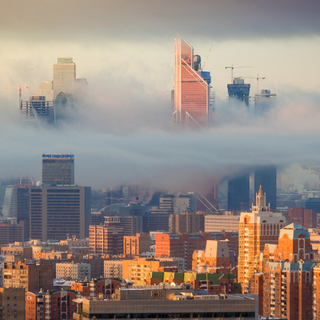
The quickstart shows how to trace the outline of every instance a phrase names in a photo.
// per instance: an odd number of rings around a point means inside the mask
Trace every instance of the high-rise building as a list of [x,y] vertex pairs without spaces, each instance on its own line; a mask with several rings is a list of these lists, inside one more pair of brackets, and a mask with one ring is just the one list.
[[230,232],[238,232],[240,216],[238,215],[219,215],[211,214],[205,216],[205,232],[219,232],[223,231]]
[[262,91],[261,89],[261,94],[256,94],[255,97],[255,114],[258,115],[263,115],[269,111],[274,105],[275,104],[276,94],[273,94],[269,91],[271,90],[264,89]]
[[89,229],[91,214],[91,187],[65,186],[35,186],[30,188],[29,235],[30,239],[39,239],[43,241],[52,240],[64,240],[68,235],[74,235],[79,239],[83,239],[89,235]]
[[266,244],[277,244],[280,230],[286,225],[286,216],[280,212],[270,212],[270,205],[266,206],[266,195],[263,191],[261,185],[259,191],[256,195],[256,205],[252,207],[252,212],[241,212],[239,224],[239,250],[238,267],[239,281],[242,285],[242,289],[244,293],[250,293],[250,280],[254,275],[258,271],[262,272],[262,253]]
[[149,252],[150,250],[150,238],[149,234],[145,233],[138,233],[134,236],[124,236],[123,243],[123,254],[127,256],[137,256],[142,253],[145,252]]
[[268,201],[270,204],[270,209],[272,210],[276,210],[277,206],[277,171],[276,166],[266,166],[258,168],[254,172],[254,191],[256,194],[259,190],[261,184],[264,191],[265,191],[268,196]]
[[39,83],[39,88],[34,90],[34,95],[37,96],[44,96],[46,101],[53,101],[53,81],[47,81]]
[[250,84],[246,84],[244,83],[244,79],[240,78],[234,78],[232,84],[228,84],[227,86],[228,90],[229,99],[235,99],[239,101],[241,101],[245,103],[248,108],[249,104],[249,98],[250,88]]
[[184,212],[181,212],[181,214],[170,214],[169,219],[169,233],[196,233],[201,231],[202,233],[204,230],[204,222],[205,214],[202,212],[193,212],[188,211]]
[[74,154],[42,154],[42,182],[44,185],[48,185],[52,186],[57,185],[75,185],[74,172]]
[[244,176],[237,177],[229,180],[228,183],[228,210],[231,211],[245,211],[249,210],[249,194],[250,188],[249,179],[249,175],[242,175]]
[[57,58],[57,64],[53,64],[53,99],[56,100],[57,96],[61,93],[67,94],[67,95],[72,97],[74,94],[75,88],[76,70],[76,66],[71,57],[66,58]]
[[264,282],[263,287],[263,294],[258,298],[263,299],[263,316],[268,317],[278,317],[284,319],[288,319],[311,320],[313,316],[312,313],[313,297],[312,293],[313,285],[313,271],[314,263],[312,259],[313,255],[310,243],[310,237],[308,231],[304,229],[300,226],[293,223],[281,229],[277,245],[271,244],[266,244],[263,255],[263,260],[264,264],[263,273]]
[[194,55],[193,48],[188,42],[180,38],[175,39],[175,74],[174,97],[174,121],[178,124],[188,124],[194,127],[197,127],[207,125],[209,118],[210,96],[210,87],[211,79],[210,72],[205,72],[201,70],[201,59],[199,55]]
[[305,209],[301,207],[291,207],[293,208],[287,210],[288,212],[290,222],[300,225],[307,229],[310,228],[317,228],[317,213],[313,210],[309,209]]
[[123,254],[123,230],[120,225],[120,217],[116,216],[106,216],[105,219],[104,225],[90,225],[89,230],[89,243],[90,253],[96,255],[107,255],[105,254],[114,255]]

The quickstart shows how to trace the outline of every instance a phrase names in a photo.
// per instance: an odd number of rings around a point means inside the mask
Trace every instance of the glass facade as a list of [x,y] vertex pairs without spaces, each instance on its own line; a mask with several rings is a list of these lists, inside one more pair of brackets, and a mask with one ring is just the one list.
[[[202,126],[208,124],[210,96],[210,86],[211,78],[209,72],[203,72],[199,64],[195,67],[200,71],[194,70],[194,60],[193,47],[184,40],[180,38],[175,40],[175,77],[174,100],[174,121],[180,124],[187,123],[191,123]],[[205,78],[201,77],[205,74]]]
[[48,185],[74,185],[74,155],[66,155],[66,157],[57,157],[57,155],[53,155],[50,157],[42,157],[42,180],[43,184]]

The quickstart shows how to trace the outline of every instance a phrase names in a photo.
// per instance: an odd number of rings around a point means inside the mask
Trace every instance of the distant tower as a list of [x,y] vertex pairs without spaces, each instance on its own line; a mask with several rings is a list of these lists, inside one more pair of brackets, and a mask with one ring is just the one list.
[[276,166],[265,166],[259,168],[254,171],[254,192],[258,192],[260,185],[262,185],[263,189],[268,195],[268,200],[270,203],[270,207],[272,210],[276,210],[277,206],[277,192],[276,185],[277,175],[277,171]]
[[240,78],[234,78],[233,80],[233,84],[229,84],[227,85],[228,91],[229,99],[232,98],[242,101],[247,105],[245,106],[249,106],[249,98],[250,88],[250,84],[246,84],[244,83],[244,79]]
[[229,180],[228,183],[228,210],[231,211],[245,211],[249,210],[249,175],[242,175],[244,176],[237,177]]
[[74,185],[74,155],[70,154],[42,154],[42,181],[44,185],[54,186],[55,185]]
[[76,66],[72,58],[57,58],[57,64],[54,64],[53,69],[53,99],[55,100],[60,93],[63,93],[67,95],[73,97],[75,88],[76,70]]
[[207,125],[209,117],[210,95],[210,87],[211,79],[210,72],[205,72],[201,70],[201,57],[193,54],[193,47],[186,41],[179,37],[175,41],[175,74],[174,97],[174,121],[178,124],[188,124],[194,127],[199,127]]
[[261,90],[261,94],[256,94],[255,97],[255,114],[258,115],[263,115],[267,112],[274,106],[276,99],[276,94],[273,94],[269,91],[271,90]]

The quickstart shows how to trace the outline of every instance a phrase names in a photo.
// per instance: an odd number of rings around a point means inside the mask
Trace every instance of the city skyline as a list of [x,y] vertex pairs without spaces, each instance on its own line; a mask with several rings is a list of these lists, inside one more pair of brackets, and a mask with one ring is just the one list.
[[[222,1],[213,2],[203,1],[198,4],[190,2],[180,11],[181,1],[146,4],[139,0],[135,5],[123,6],[122,0],[116,4],[96,2],[89,8],[85,2],[67,2],[61,14],[59,0],[55,5],[34,1],[25,8],[25,3],[16,8],[14,1],[6,4],[2,14],[0,43],[2,50],[0,54],[0,86],[29,86],[31,90],[23,90],[22,97],[26,100],[40,82],[52,79],[52,68],[58,57],[72,57],[77,64],[77,76],[88,79],[90,90],[88,100],[77,108],[70,123],[64,123],[59,129],[31,128],[17,122],[18,94],[15,90],[0,89],[0,101],[2,116],[0,122],[3,141],[0,176],[31,175],[40,180],[41,165],[38,157],[43,153],[74,153],[77,158],[77,180],[79,184],[100,187],[106,184],[125,184],[141,181],[151,181],[160,187],[168,185],[176,189],[210,186],[212,180],[256,166],[274,164],[282,167],[298,162],[317,162],[320,155],[318,150],[319,92],[317,85],[319,41],[318,2],[291,2],[289,11],[286,3],[259,4],[254,1],[246,1],[240,5],[235,1],[229,6]],[[170,125],[171,118],[170,93],[174,84],[174,39],[179,34],[189,42],[206,62],[205,70],[211,72],[213,90],[217,95],[213,127],[205,131],[181,133],[174,131]],[[230,81],[230,70],[224,67],[232,66],[255,66],[247,69],[234,69],[234,76],[265,76],[266,80],[260,80],[260,89],[269,89],[277,94],[276,106],[266,118],[255,118],[240,107],[227,105],[227,85]],[[38,22],[26,23],[24,28],[18,28],[22,22],[37,14],[33,6],[39,10],[50,10],[54,17],[60,12],[58,26],[49,16],[45,26]],[[256,79],[245,79],[251,86],[251,97],[256,93]],[[114,17],[126,19],[133,28],[124,28]],[[194,17],[192,28],[183,20]],[[82,17],[87,24],[78,24]]]

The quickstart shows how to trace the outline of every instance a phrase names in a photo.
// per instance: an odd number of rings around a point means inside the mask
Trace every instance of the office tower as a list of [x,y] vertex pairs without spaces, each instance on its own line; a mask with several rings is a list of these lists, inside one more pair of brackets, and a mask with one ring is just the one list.
[[249,210],[249,175],[245,175],[243,176],[237,177],[229,180],[228,183],[228,210],[231,211],[245,211]]
[[173,115],[175,123],[180,125],[187,124],[195,128],[207,125],[209,117],[210,95],[210,87],[211,79],[210,72],[205,72],[201,70],[201,57],[193,54],[193,47],[186,41],[180,38],[175,39],[175,73],[174,96],[174,113]]
[[181,214],[170,214],[169,219],[169,233],[196,233],[201,231],[202,233],[204,230],[204,220],[205,214],[202,212],[197,213],[195,212],[190,212],[186,211],[188,212],[181,212]]
[[38,89],[35,89],[34,91],[34,95],[37,96],[44,96],[46,101],[53,101],[53,81],[47,81],[39,83]]
[[205,216],[205,232],[219,232],[223,231],[230,232],[238,232],[240,216],[238,215],[217,215],[211,214]]
[[42,154],[42,182],[44,185],[48,185],[52,186],[57,185],[75,185],[74,172],[74,154]]
[[14,186],[10,185],[6,187],[6,189],[3,204],[2,213],[3,219],[13,218],[16,217],[17,209],[17,188]]
[[254,193],[257,193],[259,190],[261,184],[264,191],[265,191],[268,196],[268,201],[270,204],[270,209],[272,210],[276,210],[277,206],[277,171],[276,166],[266,166],[258,168],[254,172]]
[[265,90],[261,90],[261,94],[256,94],[255,97],[255,114],[258,115],[265,115],[275,104],[276,94],[273,94],[269,91],[271,90],[263,89]]
[[244,79],[240,78],[234,78],[232,84],[228,84],[227,86],[228,90],[229,99],[235,99],[239,101],[241,101],[245,103],[248,108],[249,104],[249,98],[250,88],[250,84],[246,84],[244,83]]
[[254,275],[256,271],[262,272],[262,255],[261,253],[267,243],[276,244],[278,240],[280,229],[286,225],[286,218],[284,214],[279,212],[270,212],[270,206],[266,206],[266,195],[263,191],[262,187],[260,187],[259,191],[256,195],[256,205],[252,207],[252,212],[241,212],[239,224],[239,256],[238,260],[239,272],[239,281],[242,285],[242,289],[244,293],[250,293],[250,280]]
[[36,186],[30,188],[30,204],[29,233],[30,239],[38,239],[43,241],[52,240],[62,240],[66,239],[67,235],[74,235],[79,239],[83,239],[88,236],[91,213],[91,187],[63,186]]
[[313,316],[312,311],[313,297],[312,293],[313,283],[313,271],[314,263],[311,259],[313,258],[312,250],[310,244],[310,237],[308,231],[304,229],[300,226],[293,223],[281,229],[277,245],[271,244],[266,244],[263,254],[265,265],[263,271],[264,280],[263,291],[263,295],[259,298],[263,299],[263,316],[270,317],[277,317],[290,320],[292,319],[311,320]]
[[287,210],[289,217],[290,222],[294,223],[303,227],[307,229],[310,228],[317,228],[317,213],[313,210],[309,209],[305,209],[301,207],[294,207],[292,208]]
[[75,90],[76,68],[76,66],[71,57],[66,58],[57,58],[57,64],[53,64],[53,100],[56,100],[58,95],[65,94],[68,96],[73,97]]
[[117,255],[123,253],[123,229],[121,228],[120,219],[118,216],[110,217],[105,217],[104,225],[89,225],[89,242],[90,254],[99,255]]
[[10,319],[25,320],[25,288],[0,288],[0,319]]
[[6,276],[4,279],[4,287],[8,288],[12,287],[17,288],[24,288],[28,291],[36,292],[42,289],[43,291],[52,290],[53,288],[53,265],[46,265],[31,263],[27,263],[18,261],[20,262],[4,262],[3,271]]
[[21,102],[20,117],[22,119],[25,121],[40,123],[55,124],[55,110],[53,101],[47,101],[45,96],[30,96],[29,100],[25,100]]

